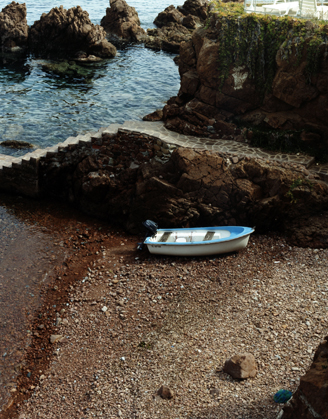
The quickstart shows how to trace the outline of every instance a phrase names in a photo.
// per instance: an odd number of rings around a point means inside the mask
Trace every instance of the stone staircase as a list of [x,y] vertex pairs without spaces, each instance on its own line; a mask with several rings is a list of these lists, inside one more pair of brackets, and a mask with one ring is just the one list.
[[[217,139],[201,138],[179,134],[175,132],[167,130],[162,122],[127,121],[123,124],[112,124],[106,128],[102,128],[97,132],[89,132],[85,134],[67,138],[65,141],[54,146],[36,150],[28,153],[21,157],[14,157],[0,154],[0,190],[3,189],[3,185],[2,178],[9,177],[15,180],[15,184],[17,191],[32,196],[37,196],[38,192],[38,170],[39,162],[50,156],[55,156],[68,150],[73,150],[77,148],[93,149],[102,143],[102,136],[106,134],[111,136],[115,136],[119,132],[138,134],[144,134],[158,139],[158,156],[162,153],[167,154],[173,149],[177,147],[185,147],[206,150],[223,153],[232,157],[239,158],[244,157],[261,158],[270,161],[282,163],[302,165],[307,170],[309,175],[319,175],[322,180],[328,183],[328,164],[324,165],[316,164],[313,157],[299,153],[295,154],[287,154],[269,151],[250,146],[246,143],[242,143],[229,140]],[[25,188],[28,181],[29,187]]]

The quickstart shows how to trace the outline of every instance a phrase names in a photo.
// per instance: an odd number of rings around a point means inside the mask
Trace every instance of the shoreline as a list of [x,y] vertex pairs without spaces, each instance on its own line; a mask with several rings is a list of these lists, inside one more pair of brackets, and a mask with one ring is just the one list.
[[[207,258],[173,258],[157,257],[135,251],[135,239],[108,226],[108,231],[100,232],[98,239],[84,249],[85,256],[74,255],[62,269],[49,287],[40,313],[49,310],[47,321],[37,315],[33,326],[33,342],[28,352],[28,363],[21,377],[15,402],[7,412],[0,414],[1,418],[31,419],[38,415],[45,418],[70,417],[141,417],[146,418],[186,416],[193,418],[208,418],[215,414],[222,418],[235,418],[240,413],[246,418],[276,418],[278,406],[273,403],[271,394],[282,386],[296,391],[299,378],[311,364],[314,351],[327,332],[322,295],[304,295],[304,308],[297,312],[303,288],[308,290],[316,284],[320,284],[325,271],[327,250],[305,249],[288,246],[282,237],[275,235],[255,235],[245,250],[239,253]],[[256,378],[243,381],[233,380],[221,371],[224,361],[239,349],[254,352],[260,371]],[[155,393],[162,384],[169,385],[175,395],[171,401],[158,398]],[[59,334],[67,337],[61,343],[49,344],[50,334]],[[313,297],[319,301],[317,309],[305,319],[305,312],[311,310]],[[53,324],[57,314],[66,305],[65,312],[61,314],[62,322],[57,328]],[[246,402],[236,403],[234,393]],[[53,403],[59,407],[57,412],[52,409]],[[296,295],[286,295],[292,289]]]
[[[11,392],[12,397],[0,412],[0,418],[10,418],[15,417],[17,407],[25,398],[30,396],[32,383],[42,374],[36,372],[46,369],[53,353],[49,340],[49,334],[55,333],[56,327],[50,319],[53,314],[66,306],[69,287],[73,286],[76,280],[76,274],[85,272],[92,264],[97,252],[101,252],[102,243],[106,243],[116,236],[125,235],[120,231],[114,234],[113,230],[121,230],[100,221],[87,216],[65,204],[53,203],[47,200],[35,201],[24,198],[24,201],[17,197],[2,193],[4,204],[16,204],[15,211],[33,221],[38,220],[43,228],[52,229],[53,235],[61,236],[66,256],[62,264],[52,266],[49,272],[50,277],[47,283],[42,286],[39,297],[41,301],[38,308],[33,314],[32,319],[29,315],[32,342],[24,350],[24,355],[20,362],[22,368],[17,380],[17,387],[13,387]],[[76,235],[76,241],[71,242],[69,235],[74,226],[86,225],[91,239],[84,238],[82,239]],[[65,225],[60,221],[61,216],[71,218],[70,232],[64,236]],[[77,241],[84,242],[83,248],[78,250],[74,248]],[[34,209],[39,206],[39,213],[36,215],[29,210]],[[24,209],[23,202],[28,203]],[[91,225],[97,226],[92,230]],[[51,215],[47,213],[50,209]],[[71,222],[74,217],[75,221]],[[22,208],[18,208],[21,204]]]

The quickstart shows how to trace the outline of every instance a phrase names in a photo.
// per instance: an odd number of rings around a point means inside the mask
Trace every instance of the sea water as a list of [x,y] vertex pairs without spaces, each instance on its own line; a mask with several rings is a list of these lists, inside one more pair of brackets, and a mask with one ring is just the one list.
[[[40,148],[50,146],[62,141],[69,137],[126,120],[137,119],[163,106],[166,100],[177,93],[179,86],[178,68],[174,63],[172,54],[145,49],[142,45],[132,45],[123,50],[119,50],[116,57],[93,65],[91,77],[88,82],[69,79],[45,73],[42,69],[42,60],[29,57],[22,63],[0,67],[0,142],[7,139],[24,140]],[[4,197],[0,195],[0,324],[1,328],[0,349],[0,412],[9,399],[11,389],[15,389],[17,376],[20,372],[19,363],[26,346],[31,338],[31,331],[27,330],[27,325],[40,304],[40,290],[42,284],[50,274],[52,263],[63,257],[58,246],[54,248],[54,239],[51,232],[44,233],[37,225],[30,226],[25,215],[19,215],[15,209],[17,205],[4,202]],[[142,27],[146,29],[152,27],[154,18],[172,2],[161,0],[154,3],[142,0],[134,0],[127,2],[138,11]],[[52,7],[63,5],[66,9],[78,5],[74,1],[66,0],[56,4],[48,0],[26,0],[28,25],[32,25],[42,14],[50,11]],[[79,0],[79,5],[88,12],[93,23],[98,24],[106,12],[109,2],[101,0]],[[0,154],[23,155],[27,150],[17,152],[0,146]],[[0,0],[0,11],[10,2]]]
[[[73,79],[52,74],[43,70],[42,64],[45,60],[30,56],[23,63],[0,66],[0,141],[11,140],[20,140],[29,142],[38,148],[50,146],[63,141],[70,136],[74,136],[105,127],[113,123],[122,123],[126,120],[139,120],[145,115],[163,106],[170,97],[177,94],[180,82],[177,65],[173,62],[174,54],[150,50],[141,45],[134,44],[119,50],[116,57],[92,65],[87,79]],[[62,5],[67,9],[79,5],[88,12],[91,20],[95,24],[99,24],[110,2],[103,0],[82,0],[77,3],[71,0],[62,0],[57,4],[49,0],[25,0],[27,8],[27,21],[30,26],[43,14],[49,12],[53,7]],[[157,15],[172,3],[167,0],[152,2],[141,0],[132,0],[127,3],[137,9],[143,29],[154,27],[153,21]],[[17,151],[0,146],[0,154],[23,155],[27,150]],[[10,2],[0,0],[0,10]]]

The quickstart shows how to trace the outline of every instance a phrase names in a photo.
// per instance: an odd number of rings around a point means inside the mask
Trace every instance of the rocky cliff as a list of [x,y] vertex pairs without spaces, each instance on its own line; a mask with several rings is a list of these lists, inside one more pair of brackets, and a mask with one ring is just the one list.
[[312,22],[296,19],[244,14],[240,5],[234,4],[222,10],[212,10],[212,16],[207,26],[195,31],[190,41],[181,43],[179,66],[181,85],[178,96],[171,99],[164,109],[164,119],[168,128],[187,134],[193,133],[211,137],[231,136],[235,138],[242,133],[235,124],[257,126],[269,130],[288,130],[305,131],[309,137],[326,146],[328,137],[327,118],[328,84],[327,86],[328,64],[326,57],[328,26],[316,26]]

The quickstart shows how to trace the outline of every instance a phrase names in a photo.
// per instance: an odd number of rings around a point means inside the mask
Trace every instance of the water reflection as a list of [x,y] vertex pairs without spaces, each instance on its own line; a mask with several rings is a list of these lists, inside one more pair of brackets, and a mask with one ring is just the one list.
[[[74,136],[90,131],[95,131],[112,123],[122,123],[126,120],[138,119],[158,108],[163,107],[165,101],[178,92],[179,84],[178,68],[173,61],[173,55],[161,52],[156,52],[137,45],[120,51],[117,57],[83,67],[88,76],[88,84],[82,79],[63,77],[45,72],[41,65],[47,60],[37,60],[29,58],[25,66],[29,71],[16,73],[6,68],[0,68],[0,99],[1,103],[0,118],[2,125],[0,132],[0,143],[9,137],[31,143],[39,149],[63,141],[70,136]],[[1,150],[1,152],[18,156],[26,153],[21,150]]]

